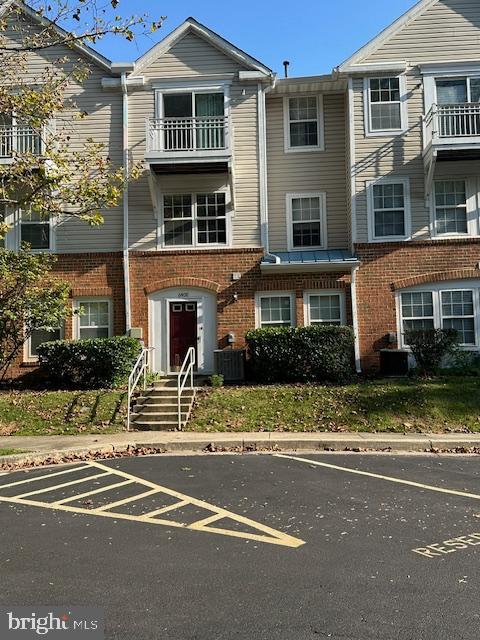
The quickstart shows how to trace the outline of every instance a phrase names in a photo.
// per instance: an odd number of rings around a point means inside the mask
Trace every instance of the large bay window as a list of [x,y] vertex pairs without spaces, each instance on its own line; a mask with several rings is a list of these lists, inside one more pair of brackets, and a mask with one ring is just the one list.
[[163,246],[168,248],[213,245],[227,245],[227,232],[226,195],[225,191],[216,193],[200,194],[167,195],[163,196],[163,223],[162,228]]
[[370,78],[365,80],[365,121],[367,135],[389,135],[402,133],[406,130],[407,122],[407,111],[405,79],[402,75],[398,77]]
[[406,346],[405,334],[408,330],[427,329],[455,329],[458,333],[460,345],[466,347],[480,347],[480,281],[471,280],[441,283],[415,287],[409,290],[399,292],[397,299],[397,306],[399,318],[399,329],[401,336],[401,345]]
[[409,237],[411,224],[410,213],[410,197],[409,180],[405,178],[383,178],[367,184],[368,222],[369,241],[389,241],[404,240]]

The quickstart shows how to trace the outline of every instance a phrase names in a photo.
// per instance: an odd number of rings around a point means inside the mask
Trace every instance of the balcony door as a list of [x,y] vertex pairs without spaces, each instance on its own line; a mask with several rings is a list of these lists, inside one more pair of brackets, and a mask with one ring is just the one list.
[[436,100],[440,110],[440,135],[443,137],[476,136],[480,135],[480,77],[457,77],[455,78],[436,78]]
[[225,112],[223,92],[191,92],[185,93],[163,93],[163,112],[161,116],[163,120],[164,139],[163,141],[165,150],[185,151],[224,149],[225,143],[225,123],[224,116]]

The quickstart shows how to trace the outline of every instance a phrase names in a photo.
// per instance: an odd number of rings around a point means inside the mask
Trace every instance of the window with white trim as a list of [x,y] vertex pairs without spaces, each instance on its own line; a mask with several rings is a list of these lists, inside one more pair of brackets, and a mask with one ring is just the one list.
[[112,328],[111,300],[106,300],[93,299],[91,300],[76,300],[73,307],[79,312],[75,317],[75,337],[79,339],[104,338],[110,337],[113,333]]
[[410,192],[408,179],[398,178],[400,179],[390,178],[375,181],[367,185],[369,240],[374,241],[403,240],[408,238],[410,233]]
[[467,187],[466,180],[451,180],[447,181],[435,181],[435,205],[434,209],[435,219],[435,235],[452,235],[462,234],[464,235],[468,233],[467,199]]
[[305,292],[306,322],[309,325],[341,325],[345,323],[345,301],[343,292]]
[[326,246],[326,193],[306,193],[304,194],[287,194],[288,233],[289,239],[289,250],[302,249],[302,248],[313,249],[320,249]]
[[295,324],[294,319],[294,293],[276,293],[262,293],[256,294],[257,320],[257,326],[262,328],[269,327],[293,326]]
[[200,246],[207,245],[227,245],[227,233],[226,192],[216,192],[205,194],[163,195],[163,246],[168,247]]
[[379,135],[383,134],[402,133],[406,128],[406,121],[407,117],[405,95],[405,80],[403,76],[396,77],[376,78],[370,78],[365,80],[365,88],[366,98],[365,103],[366,115],[366,126],[367,134]]
[[38,348],[41,344],[58,340],[63,339],[63,327],[44,327],[42,328],[37,328],[33,329],[26,343],[26,351],[27,359],[34,361],[38,359]]
[[284,104],[285,114],[285,151],[309,151],[323,149],[323,101],[321,96],[300,96],[298,97],[285,98]]
[[51,221],[41,216],[36,212],[32,211],[30,212],[20,211],[20,246],[25,243],[29,245],[32,251],[48,251],[52,249],[51,232]]
[[480,281],[456,281],[416,287],[399,293],[397,298],[401,338],[400,342],[404,346],[408,346],[405,339],[405,334],[408,330],[439,329],[453,329],[458,332],[459,344],[465,348],[480,347]]

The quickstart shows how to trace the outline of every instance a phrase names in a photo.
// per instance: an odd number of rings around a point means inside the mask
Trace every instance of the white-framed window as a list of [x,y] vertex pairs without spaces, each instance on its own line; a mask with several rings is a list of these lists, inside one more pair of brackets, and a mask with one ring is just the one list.
[[326,220],[326,194],[321,192],[319,193],[286,193],[287,224],[287,230],[288,246],[289,250],[312,249],[324,249],[327,245]]
[[454,329],[458,331],[460,345],[467,349],[480,348],[480,280],[457,281],[420,285],[397,292],[396,296],[397,302],[398,328],[401,346],[408,346],[405,337],[406,331],[420,329]]
[[262,292],[256,293],[255,299],[256,307],[256,326],[259,328],[288,326],[286,327],[295,326],[295,294],[292,292],[276,292]]
[[305,322],[307,326],[314,325],[343,325],[346,323],[345,302],[345,295],[343,291],[333,290],[315,290],[304,292],[304,312]]
[[469,197],[466,179],[457,179],[453,180],[437,180],[434,185],[433,208],[433,235],[437,236],[448,235],[466,235],[475,231],[472,227],[472,223],[469,219]]
[[407,128],[408,113],[407,108],[406,84],[404,75],[394,77],[366,78],[364,82],[365,131],[367,136],[384,135],[397,135],[405,132]]
[[480,102],[480,77],[476,76],[468,77],[439,77],[435,79],[436,97],[436,103],[439,105],[450,105],[468,103],[476,103]]
[[44,343],[63,339],[64,333],[64,326],[60,327],[53,327],[37,328],[32,330],[30,336],[25,344],[25,360],[27,361],[34,362],[38,360],[38,351],[37,353],[38,346]]
[[324,149],[324,126],[323,103],[323,96],[319,95],[284,97],[284,120],[285,152],[319,151]]
[[104,338],[111,337],[113,333],[112,302],[110,299],[102,299],[98,298],[86,299],[81,298],[74,301],[74,309],[79,312],[74,316],[74,339]]
[[162,205],[162,228],[161,232],[162,246],[166,248],[209,246],[228,246],[227,201],[227,192],[220,191],[212,193],[185,194],[177,195],[164,195]]
[[53,248],[53,227],[51,219],[46,219],[33,211],[19,211],[19,244],[20,248],[25,242],[29,245],[32,251],[51,251]]
[[410,182],[408,178],[382,178],[368,183],[367,185],[368,231],[369,241],[395,241],[408,239],[411,234]]

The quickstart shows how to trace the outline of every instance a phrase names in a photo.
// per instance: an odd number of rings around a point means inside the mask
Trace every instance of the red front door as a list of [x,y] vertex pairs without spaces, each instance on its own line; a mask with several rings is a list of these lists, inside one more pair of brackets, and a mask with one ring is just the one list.
[[185,302],[169,302],[169,308],[170,330],[170,371],[179,371],[182,365],[188,350],[191,347],[197,348],[197,302]]

